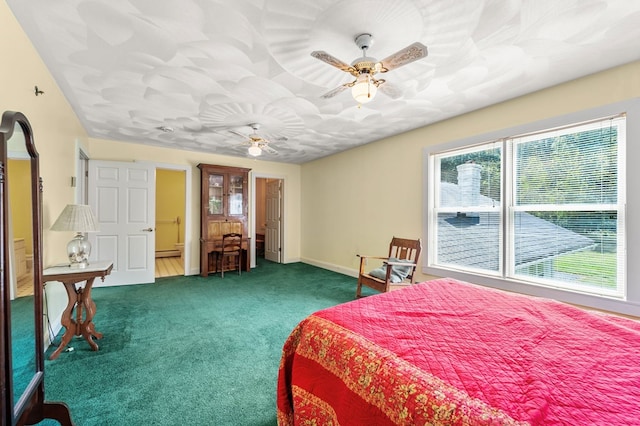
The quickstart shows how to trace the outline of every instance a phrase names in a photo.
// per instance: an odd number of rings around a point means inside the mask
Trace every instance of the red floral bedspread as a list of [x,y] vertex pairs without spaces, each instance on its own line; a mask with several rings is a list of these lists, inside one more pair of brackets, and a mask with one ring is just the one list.
[[553,301],[506,293],[449,279],[438,279],[397,291],[369,297],[317,312],[304,320],[295,328],[284,345],[278,380],[277,399],[279,425],[472,425],[555,424],[578,425],[640,425],[640,323],[629,319],[589,312]]

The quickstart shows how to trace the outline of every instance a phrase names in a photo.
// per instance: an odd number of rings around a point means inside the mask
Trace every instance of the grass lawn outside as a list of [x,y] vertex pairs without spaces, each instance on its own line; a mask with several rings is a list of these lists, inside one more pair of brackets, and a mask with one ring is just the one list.
[[561,256],[554,261],[554,269],[559,272],[575,275],[580,277],[581,283],[614,289],[616,288],[617,272],[616,253],[601,253],[593,251],[582,251]]

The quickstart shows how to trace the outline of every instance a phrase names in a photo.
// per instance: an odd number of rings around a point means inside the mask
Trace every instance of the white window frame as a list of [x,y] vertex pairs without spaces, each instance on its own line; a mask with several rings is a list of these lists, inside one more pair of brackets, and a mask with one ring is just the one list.
[[[616,204],[576,204],[564,205],[558,210],[555,205],[544,204],[540,205],[516,205],[515,200],[514,176],[509,176],[506,183],[507,205],[507,211],[505,217],[508,229],[512,230],[512,224],[516,212],[524,212],[532,210],[539,211],[604,211],[608,210],[616,211],[618,215],[617,244],[617,251],[623,264],[618,269],[617,286],[615,290],[609,291],[605,289],[596,290],[592,287],[587,285],[581,286],[577,283],[573,283],[570,287],[562,284],[556,285],[553,280],[530,278],[515,271],[515,261],[511,257],[507,261],[507,275],[525,282],[529,280],[535,285],[543,285],[560,288],[564,290],[588,294],[592,293],[596,296],[626,299],[626,283],[625,268],[626,260],[625,235],[626,223],[625,210],[627,186],[624,160],[625,158],[627,141],[626,134],[626,114],[619,114],[611,117],[601,117],[596,120],[585,123],[573,123],[562,129],[548,129],[540,133],[552,133],[559,130],[570,130],[572,134],[577,131],[594,130],[600,128],[606,121],[613,121],[618,128],[617,163],[617,171],[618,179]],[[512,139],[522,139],[521,141],[508,143],[505,147],[510,165],[510,172],[514,171],[515,149],[517,143],[527,143],[527,141],[537,139],[535,135],[528,135],[516,136]],[[513,246],[514,233],[510,233],[510,246]],[[515,252],[509,251],[507,256],[514,256]],[[624,125],[618,125],[621,119],[625,121]]]
[[[437,175],[432,158],[434,154],[471,147],[493,141],[500,141],[512,136],[531,133],[626,113],[626,129],[627,153],[620,172],[628,183],[626,213],[627,218],[640,217],[640,191],[634,191],[634,182],[640,182],[640,167],[629,167],[630,161],[640,162],[640,100],[632,100],[557,117],[430,147],[424,148],[424,174],[423,179],[425,195],[423,222],[423,236],[426,243],[427,253],[422,258],[422,273],[433,276],[447,276],[474,283],[516,292],[555,299],[571,303],[635,315],[640,315],[640,265],[636,266],[639,262],[628,261],[624,275],[631,278],[625,289],[624,298],[615,298],[578,292],[562,288],[547,287],[517,279],[453,269],[432,264],[431,253],[432,244],[436,243],[435,237],[429,234],[429,223],[433,220],[435,195],[433,183]],[[622,239],[622,250],[626,250],[627,259],[633,259],[633,254],[640,254],[640,227],[631,223],[626,226],[626,240]],[[502,192],[512,190],[508,185],[503,185]],[[510,154],[506,151],[502,152],[503,157]],[[507,204],[503,196],[503,203],[506,209]]]

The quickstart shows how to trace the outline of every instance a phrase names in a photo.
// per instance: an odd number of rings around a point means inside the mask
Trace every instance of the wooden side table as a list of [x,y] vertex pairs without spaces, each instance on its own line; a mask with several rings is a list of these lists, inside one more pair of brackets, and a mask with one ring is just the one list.
[[[99,349],[98,345],[93,341],[93,337],[100,339],[104,335],[96,331],[92,320],[96,311],[96,306],[91,297],[91,291],[95,278],[99,277],[104,281],[105,276],[109,275],[113,267],[113,261],[92,262],[85,268],[80,269],[67,266],[58,266],[47,268],[43,271],[43,282],[58,281],[63,283],[68,295],[68,304],[62,314],[61,322],[65,329],[60,345],[48,359],[55,360],[74,336],[83,336],[95,352]],[[76,312],[75,320],[71,317],[75,307]],[[84,281],[84,286],[76,285]]]

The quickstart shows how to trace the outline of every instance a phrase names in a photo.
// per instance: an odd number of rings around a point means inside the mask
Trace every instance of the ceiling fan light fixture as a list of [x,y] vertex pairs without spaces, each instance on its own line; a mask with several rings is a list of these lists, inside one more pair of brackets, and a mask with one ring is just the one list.
[[251,145],[248,149],[249,156],[250,155],[256,157],[261,155],[262,151],[262,150],[259,146],[255,145]]
[[377,91],[377,88],[369,74],[363,73],[358,76],[356,81],[351,90],[353,98],[360,104],[368,103],[374,98]]

